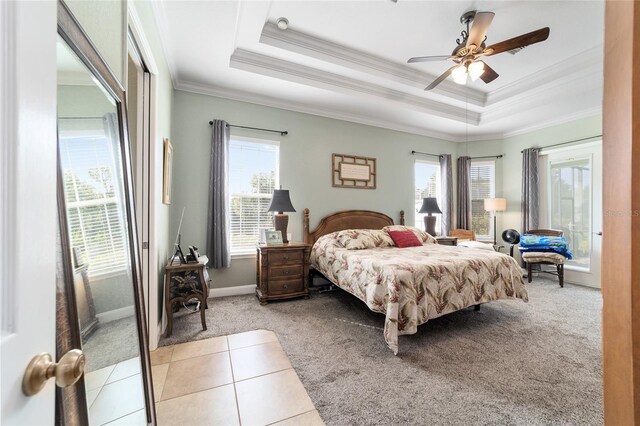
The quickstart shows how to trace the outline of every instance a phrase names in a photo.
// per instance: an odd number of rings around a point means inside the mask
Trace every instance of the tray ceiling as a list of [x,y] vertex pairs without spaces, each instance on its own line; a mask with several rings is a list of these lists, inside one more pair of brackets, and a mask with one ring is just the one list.
[[[166,0],[154,3],[154,11],[174,85],[178,89],[208,94],[457,141],[499,138],[599,113],[601,109],[602,87],[604,5],[603,1],[474,1],[342,1],[228,1],[190,2]],[[525,48],[514,55],[505,53],[484,59],[501,76],[488,85],[479,80],[462,87],[449,79],[430,93],[422,90],[451,64],[445,61],[407,65],[406,60],[413,56],[450,54],[463,27],[459,21],[460,14],[471,9],[496,12],[487,36],[487,45],[547,26],[552,29],[548,40]],[[289,19],[289,27],[283,31],[274,24],[280,16]]]

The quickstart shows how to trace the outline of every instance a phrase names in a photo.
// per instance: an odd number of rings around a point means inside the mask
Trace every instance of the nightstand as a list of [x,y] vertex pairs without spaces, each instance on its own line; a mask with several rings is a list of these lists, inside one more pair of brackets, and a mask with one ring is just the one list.
[[256,294],[262,305],[266,305],[268,301],[298,297],[309,297],[308,283],[309,271],[309,258],[311,245],[303,243],[291,242],[286,244],[270,246],[262,244],[257,246],[257,283]]
[[457,246],[457,242],[458,238],[457,237],[439,236],[441,237],[436,237],[436,240],[440,245]]
[[205,256],[200,256],[196,262],[181,264],[177,258],[165,266],[165,285],[164,289],[165,309],[168,321],[167,327],[166,336],[170,337],[172,333],[173,317],[173,307],[175,303],[186,302],[194,298],[199,300],[201,321],[203,330],[207,330],[205,315],[205,309],[208,309],[209,280],[207,268],[208,258]]

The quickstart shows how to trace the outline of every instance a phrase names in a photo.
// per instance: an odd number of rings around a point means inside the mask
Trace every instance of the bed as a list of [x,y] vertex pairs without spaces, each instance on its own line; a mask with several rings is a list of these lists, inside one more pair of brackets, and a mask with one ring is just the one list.
[[[394,225],[393,220],[385,214],[362,210],[343,211],[324,217],[313,231],[309,227],[309,209],[304,209],[304,241],[313,245],[310,258],[311,267],[323,275],[332,283],[362,300],[371,310],[385,315],[384,337],[387,344],[394,354],[398,354],[398,336],[417,333],[417,326],[437,317],[469,307],[500,299],[520,299],[526,302],[528,298],[520,267],[513,258],[497,252],[440,245],[430,236],[417,228],[412,229],[422,240],[423,245],[416,247],[396,248],[383,229]],[[401,211],[400,225],[404,225],[404,215]]]

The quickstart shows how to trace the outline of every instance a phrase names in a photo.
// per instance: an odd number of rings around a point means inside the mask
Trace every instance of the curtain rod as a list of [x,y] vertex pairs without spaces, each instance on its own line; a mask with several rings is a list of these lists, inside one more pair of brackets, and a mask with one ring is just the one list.
[[419,154],[420,155],[424,155],[436,157],[441,157],[445,155],[446,154],[434,154],[412,150],[411,153],[413,155]]
[[59,117],[57,118],[62,120],[67,119],[79,120],[83,119],[94,120],[100,119],[101,120],[105,118],[103,117]]
[[[549,148],[564,145],[583,141],[600,137],[604,136],[601,134],[599,135],[594,136],[573,140],[569,141],[555,144],[542,147],[532,147],[532,149],[538,150],[538,151]],[[522,153],[525,151],[523,150],[520,152]]]
[[[251,127],[246,126],[234,125],[227,123],[226,127],[233,127],[246,129],[262,131],[266,132],[279,133],[283,136],[288,135],[288,131],[284,130],[284,131],[268,129],[263,128]],[[213,125],[213,121],[209,121],[209,125]]]
[[493,158],[500,159],[498,158],[503,158],[504,155],[502,154],[498,155],[482,156],[474,157],[470,157],[468,158],[475,159],[482,159]]

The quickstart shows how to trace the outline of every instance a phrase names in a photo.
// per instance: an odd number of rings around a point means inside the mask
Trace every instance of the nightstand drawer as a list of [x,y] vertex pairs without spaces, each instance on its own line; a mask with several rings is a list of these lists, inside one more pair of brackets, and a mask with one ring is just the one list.
[[286,250],[288,251],[274,252],[269,254],[269,262],[270,266],[279,265],[289,264],[294,263],[298,263],[302,264],[303,256],[303,250]]
[[304,284],[302,279],[295,279],[293,280],[275,280],[269,281],[268,286],[269,292],[272,294],[279,294],[300,292],[304,290]]
[[290,266],[271,267],[269,270],[269,275],[271,279],[280,278],[301,278],[303,271],[303,265],[292,265]]

